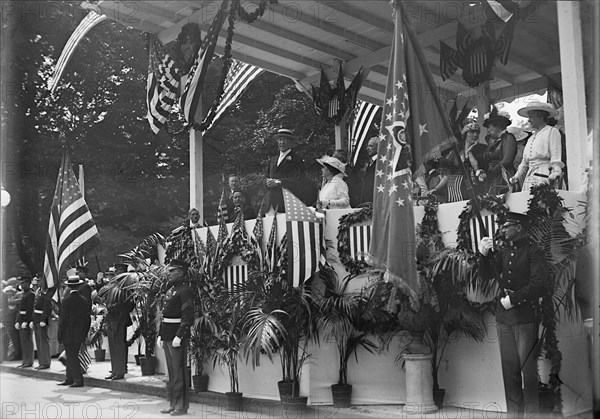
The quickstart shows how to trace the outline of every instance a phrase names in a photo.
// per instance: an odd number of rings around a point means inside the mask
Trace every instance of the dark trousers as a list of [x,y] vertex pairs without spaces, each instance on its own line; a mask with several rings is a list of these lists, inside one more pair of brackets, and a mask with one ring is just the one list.
[[50,366],[51,362],[51,358],[49,341],[48,330],[48,326],[42,327],[37,322],[34,326],[35,339],[36,343],[37,351],[38,362],[40,366]]
[[188,395],[189,384],[187,381],[186,367],[188,342],[185,338],[181,343],[181,347],[172,347],[172,341],[166,341],[163,343],[169,378],[169,386],[171,398],[170,402],[170,406],[175,409],[187,411],[189,407],[189,393]]
[[25,365],[32,365],[34,357],[33,332],[28,326],[20,329],[20,339],[22,354],[22,363]]
[[534,323],[509,325],[498,323],[497,327],[499,339],[503,378],[508,412],[523,412],[526,416],[539,410],[539,397],[537,363],[539,353],[538,330],[538,325]]
[[22,357],[22,353],[20,337],[20,331],[14,327],[15,322],[13,322],[7,326],[9,337],[13,347],[13,352],[8,354],[10,360],[20,360]]
[[7,329],[3,324],[0,330],[0,362],[2,362],[8,360],[9,351],[9,347],[10,337]]
[[66,356],[66,381],[79,384],[79,383],[83,384],[83,377],[79,359],[78,356],[81,347],[81,343],[64,343],[65,350]]
[[107,333],[111,364],[111,370],[113,375],[125,375],[127,368],[127,360],[128,348],[126,342],[126,330],[127,328],[125,319],[118,321],[111,321],[107,322]]

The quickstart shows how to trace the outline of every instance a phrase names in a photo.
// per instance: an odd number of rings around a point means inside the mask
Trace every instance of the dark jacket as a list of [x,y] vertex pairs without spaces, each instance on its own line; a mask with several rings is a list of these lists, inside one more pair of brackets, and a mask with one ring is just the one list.
[[30,290],[23,292],[20,303],[19,308],[19,312],[17,318],[17,322],[20,323],[24,322],[28,323],[32,321],[33,315],[35,298],[35,294]]
[[279,166],[277,165],[279,154],[270,158],[264,175],[268,178],[280,179],[281,185],[274,188],[267,188],[267,192],[265,196],[265,203],[264,210],[268,211],[270,207],[277,208],[278,212],[285,212],[282,190],[282,187],[290,190],[297,197],[300,181],[304,174],[304,162],[292,149]]
[[371,160],[365,172],[363,179],[361,195],[360,199],[361,203],[373,202],[374,187],[376,166],[376,161]]
[[[248,204],[244,204],[244,207],[241,209],[244,215],[244,220],[249,220],[254,219],[258,216],[257,215],[256,211]],[[239,214],[239,208],[232,207],[232,211],[230,213],[228,210],[228,218],[231,222],[235,221],[237,217]]]
[[[233,195],[233,191],[230,191],[229,196],[227,201],[227,205],[228,221],[233,222],[235,218],[231,218],[234,211]],[[245,192],[241,190],[240,190],[236,192],[241,192],[243,196],[245,205],[250,207],[251,205],[251,197]],[[254,218],[256,217],[251,217]]]
[[81,344],[86,340],[89,330],[91,322],[90,313],[88,310],[88,302],[86,298],[80,294],[79,290],[74,290],[67,295],[63,302],[59,320],[58,339],[59,343],[77,345]]
[[[91,314],[92,310],[92,288],[85,282],[85,283],[81,285],[78,289],[78,290],[83,297],[85,297],[88,302],[88,314]],[[87,279],[83,280],[87,281]]]
[[[194,321],[194,311],[193,294],[189,285],[185,284],[177,284],[167,291],[166,299],[162,313],[162,320],[159,333],[163,341],[170,341],[176,336],[183,338],[189,337],[190,329]],[[165,322],[165,319],[180,319],[180,322]]]
[[506,324],[536,323],[536,309],[539,298],[543,296],[547,286],[549,273],[547,263],[541,250],[535,245],[530,243],[528,238],[524,238],[507,245],[499,251],[492,252],[486,257],[481,256],[480,273],[483,279],[491,279],[493,275],[492,262],[496,265],[500,278],[499,284],[502,290],[507,289],[513,309],[505,310],[499,301],[496,308],[496,322]]
[[52,312],[52,308],[51,297],[45,294],[46,293],[42,293],[36,297],[34,307],[33,319],[32,321],[37,324],[44,321],[48,326],[51,316]]

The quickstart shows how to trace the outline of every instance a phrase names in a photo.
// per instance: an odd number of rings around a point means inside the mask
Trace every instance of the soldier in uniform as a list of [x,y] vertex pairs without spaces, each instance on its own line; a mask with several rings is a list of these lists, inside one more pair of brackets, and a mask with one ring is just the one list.
[[[111,373],[104,379],[117,380],[123,379],[127,369],[127,358],[128,354],[127,337],[127,327],[133,324],[130,315],[135,306],[134,302],[128,298],[117,302],[107,308],[108,312],[106,316],[107,333],[110,355],[111,353]],[[127,268],[127,264],[117,263],[115,266],[115,273],[116,281],[122,281],[126,275],[122,277],[117,276],[126,272]]]
[[48,369],[51,363],[51,359],[48,330],[48,327],[52,313],[52,309],[51,294],[48,290],[44,291],[40,291],[36,297],[33,316],[30,326],[34,330],[38,357],[38,366],[34,368],[38,370]]
[[[518,417],[538,411],[539,403],[537,361],[539,350],[538,330],[539,326],[536,316],[536,310],[539,298],[543,296],[548,282],[548,270],[546,260],[541,250],[531,243],[528,237],[528,218],[525,214],[509,213],[503,227],[507,243],[502,249],[493,250],[493,240],[488,236],[481,240],[479,248],[482,255],[480,267],[481,276],[485,279],[492,279],[495,271],[500,273],[499,283],[502,290],[502,297],[498,302],[495,310],[506,400],[509,412],[514,412]],[[495,270],[491,264],[496,264]]]
[[15,326],[16,329],[20,331],[20,339],[22,354],[22,364],[18,367],[25,368],[32,367],[33,364],[34,350],[32,330],[30,326],[33,316],[35,296],[30,287],[31,285],[31,277],[27,276],[20,277],[20,284],[23,294],[22,294],[19,306],[19,312]]
[[194,308],[192,291],[188,283],[188,272],[189,264],[184,261],[172,259],[168,268],[168,279],[170,288],[167,292],[165,304],[162,313],[162,321],[160,327],[158,344],[164,348],[169,378],[169,385],[171,397],[170,402],[170,407],[160,411],[173,416],[186,415],[189,407],[188,382],[186,371],[187,351],[189,343],[190,329],[194,320]]
[[15,325],[18,312],[20,299],[16,299],[18,282],[17,278],[10,278],[2,290],[0,306],[1,313],[0,322],[0,331],[2,339],[0,350],[0,362],[7,360],[21,360],[21,348],[20,344],[19,331],[15,329]]
[[59,385],[73,387],[83,387],[84,383],[82,372],[78,357],[78,353],[84,343],[89,331],[91,320],[89,312],[87,299],[80,293],[79,289],[84,282],[79,276],[69,276],[65,283],[69,289],[69,294],[65,297],[60,314],[59,321],[58,341],[64,345],[66,353],[66,379],[58,384]]

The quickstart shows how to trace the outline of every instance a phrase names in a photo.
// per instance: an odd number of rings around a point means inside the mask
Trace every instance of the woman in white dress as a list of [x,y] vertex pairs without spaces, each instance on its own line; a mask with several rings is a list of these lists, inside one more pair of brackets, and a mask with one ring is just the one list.
[[326,156],[316,161],[322,166],[322,174],[323,180],[322,187],[319,193],[319,198],[317,202],[317,209],[335,209],[350,208],[350,201],[347,183],[342,179],[346,176],[345,171],[345,165],[338,159],[334,157]]
[[523,157],[515,175],[510,179],[511,183],[521,182],[523,191],[527,191],[534,185],[541,183],[548,183],[553,184],[560,180],[564,164],[562,160],[561,135],[557,128],[548,125],[548,119],[557,115],[558,113],[551,104],[540,102],[531,102],[517,112],[520,116],[529,117],[529,123],[535,132],[529,139],[523,151]]

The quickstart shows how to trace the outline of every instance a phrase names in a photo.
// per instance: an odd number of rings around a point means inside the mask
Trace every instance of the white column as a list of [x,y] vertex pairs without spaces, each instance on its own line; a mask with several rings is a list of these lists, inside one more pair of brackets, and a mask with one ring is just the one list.
[[567,139],[566,144],[569,184],[569,191],[582,191],[583,170],[591,164],[591,157],[585,154],[587,138],[586,109],[581,23],[579,2],[570,1],[557,1],[557,10],[560,50],[560,54],[562,85],[564,107],[565,133]]
[[[200,220],[204,221],[203,212],[203,151],[202,132],[191,128],[189,135],[190,170],[190,208],[197,208],[200,214]],[[196,115],[196,121],[202,121],[202,96],[200,98]]]
[[347,130],[345,118],[342,118],[342,121],[338,124],[335,125],[335,150],[340,149],[347,150],[346,143]]

